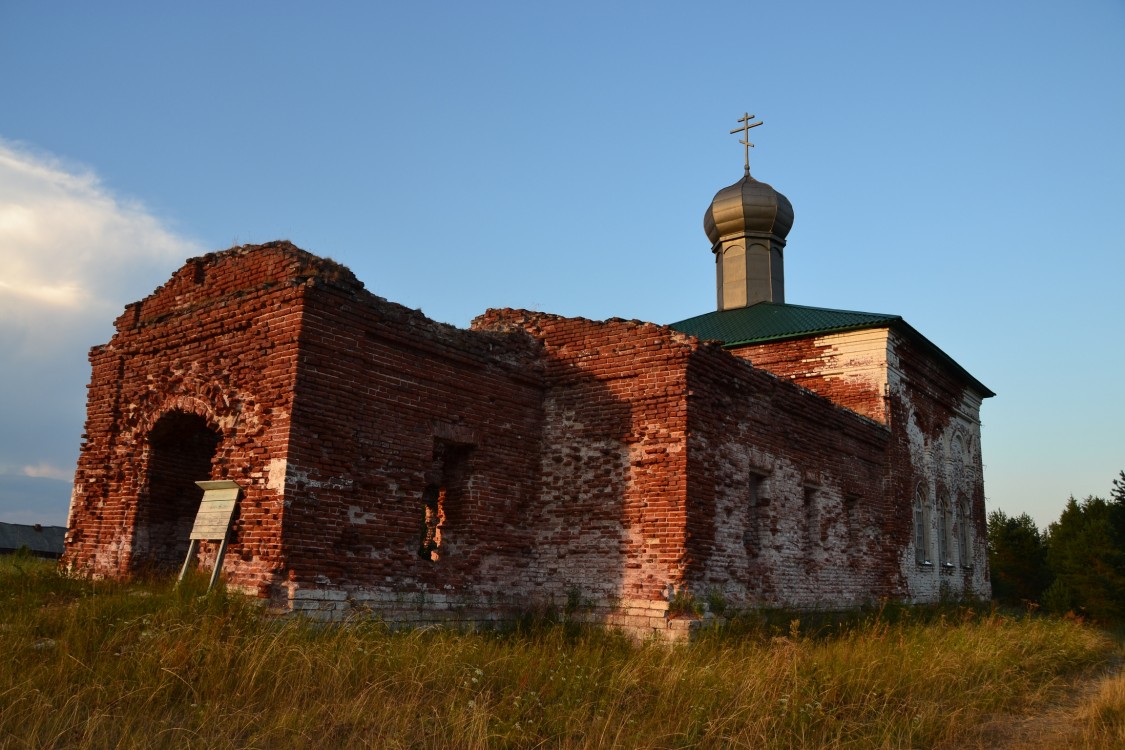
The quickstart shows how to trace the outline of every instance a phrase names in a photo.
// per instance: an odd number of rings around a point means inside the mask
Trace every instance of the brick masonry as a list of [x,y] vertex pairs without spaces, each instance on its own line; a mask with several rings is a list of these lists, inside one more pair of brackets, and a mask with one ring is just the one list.
[[[236,248],[190,260],[161,289],[125,309],[110,343],[92,349],[87,423],[76,477],[64,566],[83,575],[121,577],[179,566],[200,495],[195,479],[233,479],[244,491],[224,569],[227,585],[285,609],[327,619],[363,612],[408,624],[435,622],[491,623],[540,606],[643,634],[682,638],[696,623],[668,609],[687,598],[730,606],[852,607],[880,598],[929,601],[946,593],[988,595],[977,395],[907,340],[886,329],[727,350],[655,324],[625,320],[593,321],[518,310],[489,310],[464,331],[373,295],[346,268],[282,242]],[[930,501],[928,544],[948,533],[945,558],[916,552],[913,507],[920,487]],[[935,499],[949,497],[953,512],[942,517]],[[210,566],[215,548],[207,544],[200,565]]]
[[[916,602],[935,601],[943,596],[989,598],[991,591],[987,561],[985,513],[979,415],[983,396],[972,389],[931,354],[887,327],[739,347],[732,354],[888,427],[889,438],[881,464],[886,505],[880,515],[884,538],[900,539],[914,532],[914,515],[908,512],[921,490],[925,503],[926,549],[920,556],[914,540],[882,551],[888,569],[897,557],[900,585],[892,596]],[[943,499],[950,506],[946,530],[942,527],[941,508]],[[942,559],[940,536],[948,535],[946,554]]]

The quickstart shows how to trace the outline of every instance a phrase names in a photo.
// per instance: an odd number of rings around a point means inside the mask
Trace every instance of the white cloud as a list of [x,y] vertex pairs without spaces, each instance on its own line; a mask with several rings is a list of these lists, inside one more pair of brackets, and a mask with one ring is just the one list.
[[45,478],[69,481],[73,479],[74,474],[73,470],[63,469],[44,461],[42,461],[37,464],[33,465],[24,466],[21,472],[24,476],[36,478]]
[[[0,139],[0,246],[5,250],[0,270],[0,325],[8,334],[17,320],[31,333],[36,326],[65,322],[52,318],[37,323],[33,315],[51,307],[86,317],[92,312],[115,315],[125,303],[152,290],[152,282],[162,280],[187,257],[202,252],[196,244],[169,231],[138,202],[116,197],[90,170],[67,168],[55,159]],[[42,337],[31,337],[29,341],[44,343]]]
[[73,465],[84,415],[85,385],[90,375],[86,355],[91,346],[108,341],[113,332],[112,323],[127,303],[145,297],[189,257],[205,252],[202,247],[168,229],[139,202],[115,195],[91,170],[64,164],[54,157],[0,138],[0,409],[6,429],[0,432],[0,466],[18,467],[24,476],[69,479],[70,472],[56,467]]
[[44,303],[49,306],[76,309],[81,306],[83,301],[88,301],[84,290],[78,283],[70,282],[51,284],[28,282],[21,283],[17,278],[10,281],[0,280],[0,295],[9,295],[14,299],[21,299],[25,301]]

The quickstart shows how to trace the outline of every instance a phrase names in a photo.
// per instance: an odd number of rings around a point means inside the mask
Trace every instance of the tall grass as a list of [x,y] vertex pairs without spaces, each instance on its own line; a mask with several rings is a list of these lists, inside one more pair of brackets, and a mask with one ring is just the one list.
[[1125,674],[1119,674],[1102,681],[1098,690],[1080,709],[1078,713],[1079,727],[1069,745],[1076,750],[1125,750]]
[[0,670],[0,746],[16,748],[364,748],[920,748],[952,743],[982,717],[1033,706],[1064,676],[1106,661],[1115,647],[1104,634],[1073,621],[962,612],[925,622],[876,616],[821,636],[804,635],[799,621],[780,634],[767,627],[712,635],[687,646],[637,645],[617,634],[545,624],[505,633],[461,633],[444,630],[391,631],[372,620],[325,628],[295,619],[271,620],[244,599],[157,583],[133,585],[67,580],[39,561],[15,558],[0,562],[0,642],[7,662]]

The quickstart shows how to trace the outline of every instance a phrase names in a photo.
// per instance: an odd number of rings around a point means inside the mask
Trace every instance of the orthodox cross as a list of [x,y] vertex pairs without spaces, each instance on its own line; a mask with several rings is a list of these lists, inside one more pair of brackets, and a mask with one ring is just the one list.
[[745,175],[749,176],[750,172],[749,167],[749,149],[755,145],[749,141],[749,129],[763,124],[762,121],[751,122],[755,116],[744,112],[743,117],[738,120],[743,126],[730,131],[731,134],[742,133],[744,137],[738,142],[744,146],[745,154]]

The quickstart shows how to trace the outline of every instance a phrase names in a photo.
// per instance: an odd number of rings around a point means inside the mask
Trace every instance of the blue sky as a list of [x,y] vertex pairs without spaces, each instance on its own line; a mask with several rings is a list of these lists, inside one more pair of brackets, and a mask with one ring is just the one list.
[[[0,7],[0,337],[0,474],[65,481],[72,474],[81,437],[89,346],[106,341],[124,304],[147,295],[191,255],[280,237],[346,264],[376,293],[462,327],[488,307],[523,307],[594,318],[620,316],[668,323],[713,309],[714,270],[701,218],[715,191],[741,177],[742,152],[730,130],[745,110],[766,123],[753,131],[752,172],[789,196],[797,214],[786,252],[787,302],[901,315],[999,394],[981,412],[989,507],[1054,521],[1069,495],[1106,494],[1125,462],[1125,296],[1125,145],[1125,2],[1044,2],[542,3],[50,3],[5,0]],[[0,520],[65,521],[58,510],[7,505]]]

